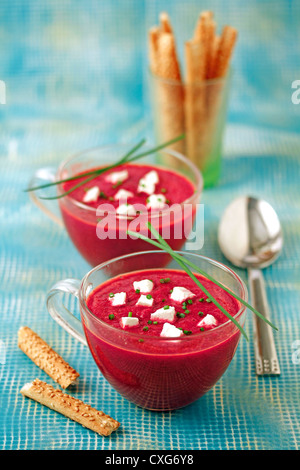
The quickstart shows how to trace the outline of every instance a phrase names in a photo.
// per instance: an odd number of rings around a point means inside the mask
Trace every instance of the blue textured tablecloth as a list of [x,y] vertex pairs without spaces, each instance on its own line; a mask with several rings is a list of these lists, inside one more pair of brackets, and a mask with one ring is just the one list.
[[[299,78],[299,1],[273,1],[229,2],[213,1],[208,4],[216,13],[219,24],[231,23],[239,29],[240,35],[234,63],[235,74],[226,133],[222,177],[218,186],[204,191],[202,201],[205,205],[205,242],[201,253],[226,263],[217,245],[217,225],[224,208],[235,196],[247,193],[267,199],[277,210],[283,226],[285,243],[282,255],[273,266],[264,270],[268,297],[273,319],[279,329],[275,336],[282,373],[280,377],[256,377],[254,369],[252,318],[249,313],[246,326],[250,341],[241,340],[236,354],[227,372],[210,392],[187,408],[172,412],[157,413],[140,409],[119,396],[102,377],[87,349],[69,336],[50,318],[45,305],[46,292],[57,281],[66,277],[80,278],[90,269],[72,245],[65,232],[37,209],[23,191],[35,170],[42,166],[57,166],[60,161],[74,152],[96,145],[119,141],[136,142],[140,136],[153,136],[147,91],[146,31],[157,19],[158,12],[163,8],[169,12],[180,38],[186,38],[202,5],[195,1],[102,1],[53,1],[43,5],[33,1],[2,0],[0,8],[1,26],[0,79],[6,82],[6,105],[0,105],[0,386],[0,449],[18,449],[175,449],[300,449],[300,330],[299,325],[300,285],[300,170],[300,106],[291,102],[291,83]],[[23,385],[37,377],[56,385],[17,348],[17,331],[23,324],[31,327],[80,372],[81,377],[73,395],[120,420],[122,427],[106,439],[23,396],[19,392]],[[247,282],[246,272],[238,269],[238,274]]]

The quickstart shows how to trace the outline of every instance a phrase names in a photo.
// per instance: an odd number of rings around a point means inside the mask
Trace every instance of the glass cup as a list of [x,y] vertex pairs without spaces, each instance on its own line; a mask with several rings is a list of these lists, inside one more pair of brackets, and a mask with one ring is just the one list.
[[[162,251],[157,250],[131,254],[116,258],[99,265],[86,274],[82,281],[74,279],[67,279],[56,283],[47,295],[47,305],[50,315],[68,332],[88,347],[99,369],[112,387],[124,397],[138,406],[152,410],[170,410],[183,407],[195,401],[213,387],[228,367],[235,353],[241,332],[231,320],[213,329],[180,338],[168,338],[144,335],[141,343],[139,334],[116,328],[101,320],[87,307],[87,297],[95,289],[113,276],[147,268],[151,265],[154,271],[163,264],[160,258],[164,256]],[[196,254],[178,252],[205,271],[246,301],[248,296],[244,283],[232,270],[222,264],[210,259]],[[64,306],[64,293],[75,295],[79,302],[81,321]],[[242,305],[235,317],[240,324],[244,324],[247,309]],[[178,265],[173,259],[169,259],[167,268],[178,270]]]
[[[42,202],[38,195],[45,196],[50,193],[30,193],[33,201],[56,222],[65,227],[74,245],[90,265],[95,266],[111,258],[134,252],[147,250],[153,247],[143,240],[128,238],[126,231],[135,226],[135,221],[139,221],[142,227],[146,227],[146,222],[150,222],[168,242],[174,250],[181,249],[192,229],[203,186],[203,181],[201,173],[194,164],[176,151],[168,149],[143,157],[140,164],[151,165],[153,169],[166,167],[184,176],[192,182],[195,188],[194,194],[180,204],[170,206],[158,212],[152,213],[150,221],[148,214],[135,216],[120,216],[113,212],[106,211],[105,217],[111,216],[111,231],[106,233],[105,237],[99,237],[99,211],[95,208],[76,200],[70,195],[57,199],[60,213],[54,200]],[[34,176],[30,184],[33,187],[45,183],[65,179],[93,168],[110,164],[118,160],[130,150],[130,146],[121,144],[90,149],[76,155],[62,163],[57,172],[52,169],[40,169]],[[62,184],[56,187],[58,196],[63,192]],[[148,229],[144,234],[149,236]],[[143,152],[147,150],[147,147],[143,147]]]
[[231,80],[231,71],[224,78],[210,79],[189,84],[183,84],[179,81],[160,78],[150,72],[150,97],[153,113],[155,138],[159,142],[171,139],[184,133],[185,139],[174,144],[171,148],[185,155],[201,170],[204,180],[204,187],[214,186],[218,181],[221,173],[222,149],[223,136],[225,127],[229,92]]

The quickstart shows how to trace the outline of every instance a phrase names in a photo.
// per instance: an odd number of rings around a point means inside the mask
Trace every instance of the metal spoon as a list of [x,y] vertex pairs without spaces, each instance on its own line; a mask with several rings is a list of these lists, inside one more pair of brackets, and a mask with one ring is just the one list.
[[[218,235],[219,246],[227,259],[236,266],[248,269],[250,292],[253,307],[270,321],[270,315],[261,268],[269,266],[280,254],[283,244],[283,237],[280,222],[276,213],[269,203],[263,200],[247,196],[243,196],[234,200],[223,213],[219,226]],[[255,315],[254,320],[254,331],[256,370],[257,375],[279,375],[280,371],[272,329],[267,323]]]

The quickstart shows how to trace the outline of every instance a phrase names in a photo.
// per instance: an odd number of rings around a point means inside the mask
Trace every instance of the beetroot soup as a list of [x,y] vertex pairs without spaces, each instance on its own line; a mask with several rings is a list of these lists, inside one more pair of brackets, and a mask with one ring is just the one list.
[[[128,253],[147,250],[151,248],[147,243],[139,239],[132,239],[128,237],[126,231],[132,229],[130,225],[139,221],[140,225],[133,225],[133,231],[140,231],[142,226],[144,231],[148,220],[153,225],[169,243],[173,249],[177,250],[181,248],[190,232],[194,221],[199,194],[196,187],[188,178],[176,171],[162,167],[129,163],[105,172],[73,191],[70,195],[60,199],[60,207],[66,228],[74,244],[85,259],[94,266],[108,260]],[[78,179],[64,184],[61,190],[66,191],[82,180]],[[189,205],[189,210],[182,210],[186,201]]]
[[[154,410],[168,410],[182,407],[196,400],[211,388],[226,370],[235,352],[239,340],[240,332],[214,304],[185,272],[173,269],[151,269],[126,273],[108,280],[93,290],[87,297],[86,304],[92,314],[89,319],[82,317],[83,324],[90,349],[97,364],[103,374],[116,390],[128,399],[140,406]],[[240,309],[239,303],[229,294],[204,277],[197,275],[198,279],[231,315],[236,315]],[[110,326],[109,333],[103,333],[101,321]]]

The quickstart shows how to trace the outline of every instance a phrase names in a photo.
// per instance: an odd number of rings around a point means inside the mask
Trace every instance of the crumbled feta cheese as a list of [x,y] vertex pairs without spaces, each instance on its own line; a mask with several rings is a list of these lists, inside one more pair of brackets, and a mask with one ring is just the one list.
[[124,189],[121,189],[115,194],[114,199],[117,200],[126,200],[134,196],[133,193]]
[[174,287],[170,297],[173,300],[177,302],[183,302],[188,299],[195,296],[196,295],[184,287],[180,287],[176,286],[178,287]]
[[156,320],[160,321],[161,319],[162,321],[164,320],[168,321],[173,322],[175,318],[175,308],[172,306],[166,306],[157,310],[153,313],[151,315],[151,320]]
[[197,325],[198,327],[211,326],[215,326],[217,325],[217,321],[215,317],[213,315],[209,314],[207,314]]
[[109,300],[111,301],[112,306],[117,306],[124,305],[126,302],[126,294],[125,292],[121,292],[119,293],[114,293],[114,295],[113,296],[109,296]]
[[151,307],[153,304],[154,299],[151,297],[152,298],[147,298],[147,295],[141,295],[139,299],[136,304],[138,306],[142,306]]
[[110,183],[114,184],[118,183],[123,182],[127,179],[129,175],[127,170],[122,170],[122,171],[110,173],[110,174],[106,176],[105,180]]
[[151,194],[147,199],[147,208],[158,209],[162,209],[165,207],[166,203],[166,198],[164,195],[160,194]]
[[154,193],[155,191],[155,186],[159,181],[158,175],[156,171],[154,170],[148,173],[142,178],[140,180],[138,186],[138,192],[144,192],[150,195]]
[[121,327],[124,328],[127,326],[131,327],[133,326],[137,326],[139,323],[139,319],[135,317],[122,317],[120,321]]
[[173,325],[169,323],[165,322],[167,323],[164,323],[162,330],[160,334],[161,337],[179,337],[182,335],[182,331]]
[[154,285],[153,281],[147,279],[143,279],[145,280],[137,281],[133,282],[133,286],[135,290],[139,290],[142,293],[147,294],[145,293],[150,293],[152,290]]
[[92,202],[96,202],[100,194],[100,188],[97,186],[95,186],[89,189],[88,189],[83,198],[83,202],[87,202],[85,203]]
[[116,209],[116,213],[119,215],[131,216],[135,216],[136,215],[136,211],[133,205],[129,204],[120,204],[118,208]]

